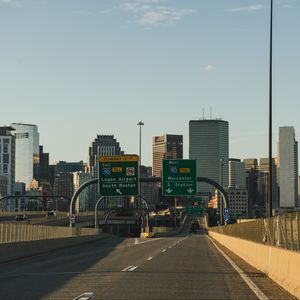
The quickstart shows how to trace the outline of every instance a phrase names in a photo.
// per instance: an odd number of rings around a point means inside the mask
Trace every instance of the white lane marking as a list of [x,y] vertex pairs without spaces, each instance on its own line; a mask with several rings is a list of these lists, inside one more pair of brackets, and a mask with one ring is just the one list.
[[163,252],[162,253],[166,252],[166,249],[165,249],[161,251]]
[[267,300],[269,299],[259,288],[244,272],[244,271],[237,266],[230,257],[221,250],[210,237],[208,237],[213,244],[216,248],[224,257],[231,265],[234,268],[244,281],[254,293],[260,300]]
[[149,261],[153,259],[153,257],[150,257],[146,260]]
[[122,270],[122,272],[126,272],[127,271],[131,268],[135,266],[131,265],[127,267]]
[[150,239],[146,241],[141,242],[137,242],[139,243],[134,245],[141,245],[142,244],[151,242],[156,241],[161,239],[162,238],[158,238],[154,239]]
[[169,246],[169,249],[173,248],[171,247],[173,246]]
[[139,267],[137,266],[133,266],[132,268],[128,269],[128,272],[131,272],[137,269]]
[[94,299],[94,293],[92,292],[86,292],[81,295],[73,299],[74,300],[87,300]]

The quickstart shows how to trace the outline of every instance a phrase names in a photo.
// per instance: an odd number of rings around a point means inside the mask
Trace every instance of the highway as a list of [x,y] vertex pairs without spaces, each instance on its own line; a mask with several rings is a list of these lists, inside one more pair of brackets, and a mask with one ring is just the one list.
[[[144,240],[132,238],[125,239],[113,237],[70,248],[58,250],[41,255],[0,265],[0,283],[1,299],[73,299],[86,292],[92,292],[95,299],[295,299],[284,291],[264,274],[256,270],[219,245],[215,245],[203,231],[197,234],[189,234],[188,225],[182,233],[176,236]],[[227,259],[229,258],[238,268],[234,267]],[[225,252],[226,259],[220,250]]]

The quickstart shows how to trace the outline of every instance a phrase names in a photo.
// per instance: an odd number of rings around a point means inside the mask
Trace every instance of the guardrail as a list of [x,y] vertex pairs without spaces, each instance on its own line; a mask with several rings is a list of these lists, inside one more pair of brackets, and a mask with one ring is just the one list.
[[99,234],[102,230],[91,228],[79,228],[59,227],[39,225],[10,224],[0,224],[0,243],[6,243],[19,242],[41,240],[54,239],[61,238],[95,235]]
[[211,227],[208,229],[211,231],[222,234],[240,238],[263,244],[282,248],[295,251],[300,251],[300,212],[295,212],[282,215],[264,219],[258,219],[244,223],[230,224],[225,226]]

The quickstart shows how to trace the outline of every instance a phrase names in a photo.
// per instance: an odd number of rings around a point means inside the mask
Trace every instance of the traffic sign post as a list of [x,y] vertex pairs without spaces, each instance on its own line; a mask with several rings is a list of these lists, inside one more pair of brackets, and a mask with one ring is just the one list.
[[224,208],[223,218],[225,223],[229,223],[228,222],[230,219],[229,208]]
[[101,196],[138,196],[138,184],[139,180],[138,163],[139,159],[137,155],[125,155],[123,156],[113,156],[101,157],[99,160],[99,178],[100,192]]
[[162,189],[162,194],[165,196],[190,196],[196,194],[196,160],[163,160],[163,166]]

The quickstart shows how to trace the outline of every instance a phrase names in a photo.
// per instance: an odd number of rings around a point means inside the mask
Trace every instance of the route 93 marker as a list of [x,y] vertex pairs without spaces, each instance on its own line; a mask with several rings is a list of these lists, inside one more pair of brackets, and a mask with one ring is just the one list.
[[126,155],[122,156],[108,156],[100,157],[99,162],[99,176],[100,192],[101,196],[134,196],[138,195],[138,181],[139,183],[138,165],[139,157],[136,155]]
[[196,194],[196,160],[163,160],[163,165],[162,192],[164,196],[188,196]]

